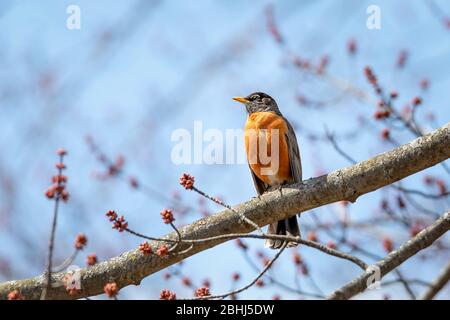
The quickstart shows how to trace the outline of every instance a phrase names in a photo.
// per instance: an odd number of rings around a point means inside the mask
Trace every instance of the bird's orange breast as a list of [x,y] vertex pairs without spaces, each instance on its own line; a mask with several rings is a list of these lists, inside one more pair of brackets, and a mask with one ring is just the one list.
[[290,180],[291,176],[287,141],[285,135],[288,129],[284,119],[280,116],[272,112],[256,112],[249,115],[245,126],[245,147],[250,167],[257,177],[269,185],[278,185]]

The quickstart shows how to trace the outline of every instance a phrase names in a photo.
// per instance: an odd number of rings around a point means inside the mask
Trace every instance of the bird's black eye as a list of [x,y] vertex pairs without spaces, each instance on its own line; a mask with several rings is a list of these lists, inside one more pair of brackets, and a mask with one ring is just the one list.
[[250,100],[255,101],[255,100],[259,100],[260,96],[259,98],[259,95],[255,94],[251,96],[250,99]]

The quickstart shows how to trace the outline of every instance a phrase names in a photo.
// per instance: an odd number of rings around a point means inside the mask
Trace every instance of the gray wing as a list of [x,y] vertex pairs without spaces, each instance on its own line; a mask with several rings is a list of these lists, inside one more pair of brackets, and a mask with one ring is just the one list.
[[249,165],[249,168],[253,179],[254,185],[258,194],[261,195],[267,190],[267,185],[261,180],[257,177]]
[[288,128],[288,132],[285,135],[289,152],[289,157],[291,172],[292,178],[293,176],[293,181],[297,183],[302,181],[302,169],[301,162],[300,153],[296,137],[295,132],[288,120],[284,118]]

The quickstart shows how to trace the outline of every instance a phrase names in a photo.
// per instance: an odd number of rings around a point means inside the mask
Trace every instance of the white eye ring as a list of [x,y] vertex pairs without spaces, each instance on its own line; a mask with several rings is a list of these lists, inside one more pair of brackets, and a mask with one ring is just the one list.
[[256,94],[251,96],[251,100],[258,100],[259,99],[259,95]]

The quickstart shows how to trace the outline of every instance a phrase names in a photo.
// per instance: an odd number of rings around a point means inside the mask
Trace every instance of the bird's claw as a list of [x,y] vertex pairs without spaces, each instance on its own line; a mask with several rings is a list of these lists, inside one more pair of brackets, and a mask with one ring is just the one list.
[[277,187],[279,188],[277,188],[280,193],[281,196],[283,196],[283,192],[282,189],[283,191],[283,186],[281,185],[279,186]]

